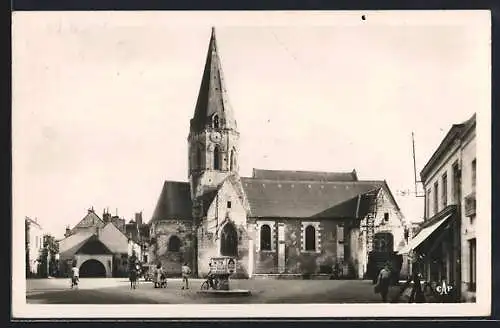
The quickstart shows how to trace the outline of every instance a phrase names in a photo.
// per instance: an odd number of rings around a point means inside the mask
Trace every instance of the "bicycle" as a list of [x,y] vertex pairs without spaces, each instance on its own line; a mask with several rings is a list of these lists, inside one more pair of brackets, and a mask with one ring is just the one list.
[[200,289],[203,290],[209,290],[211,287],[213,290],[217,290],[219,286],[219,279],[214,277],[215,278],[211,278],[209,277],[201,284]]

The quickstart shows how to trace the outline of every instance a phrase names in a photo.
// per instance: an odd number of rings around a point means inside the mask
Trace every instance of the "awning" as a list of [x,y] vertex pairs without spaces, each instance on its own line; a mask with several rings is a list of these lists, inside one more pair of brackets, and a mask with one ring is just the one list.
[[417,247],[423,242],[437,229],[453,214],[449,214],[434,224],[423,229],[412,239],[409,242],[405,247],[398,252],[398,254],[407,254],[409,253]]

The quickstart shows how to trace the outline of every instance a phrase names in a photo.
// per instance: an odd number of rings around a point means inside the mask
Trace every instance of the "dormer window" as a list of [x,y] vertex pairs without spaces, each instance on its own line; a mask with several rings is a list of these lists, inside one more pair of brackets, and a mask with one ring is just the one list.
[[213,120],[213,128],[215,129],[219,129],[219,119],[218,115],[214,115]]

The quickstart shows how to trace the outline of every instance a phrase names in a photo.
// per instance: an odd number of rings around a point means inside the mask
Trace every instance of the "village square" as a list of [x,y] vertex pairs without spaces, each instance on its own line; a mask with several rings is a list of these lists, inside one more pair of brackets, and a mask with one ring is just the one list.
[[[26,299],[28,303],[68,304],[177,303],[330,303],[471,302],[475,301],[476,279],[475,189],[476,183],[476,114],[461,122],[450,122],[448,132],[420,172],[415,173],[415,183],[421,183],[422,193],[416,192],[410,197],[422,197],[424,218],[408,217],[400,207],[385,176],[365,180],[353,167],[339,172],[254,168],[251,176],[240,176],[240,158],[247,150],[240,143],[240,132],[235,118],[239,108],[233,108],[229,98],[231,88],[224,79],[216,29],[212,28],[196,103],[186,134],[189,153],[174,156],[188,156],[185,181],[157,181],[161,189],[152,216],[144,217],[141,211],[120,216],[113,208],[95,208],[91,203],[74,227],[61,222],[64,238],[58,239],[44,232],[43,225],[34,218],[26,216]],[[386,270],[387,274],[386,292],[377,289]],[[70,280],[76,269],[79,278],[73,287]],[[414,295],[416,283],[421,289]]]

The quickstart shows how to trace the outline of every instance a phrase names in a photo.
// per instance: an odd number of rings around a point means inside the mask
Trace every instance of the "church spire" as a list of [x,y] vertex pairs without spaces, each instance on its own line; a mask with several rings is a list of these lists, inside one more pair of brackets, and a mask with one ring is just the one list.
[[194,115],[191,121],[190,128],[191,132],[199,132],[211,127],[213,128],[236,129],[236,123],[228,98],[220,58],[218,52],[215,30],[216,28],[212,27],[207,56],[197,101]]

